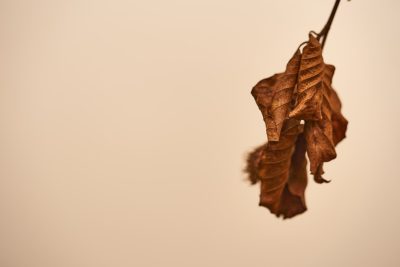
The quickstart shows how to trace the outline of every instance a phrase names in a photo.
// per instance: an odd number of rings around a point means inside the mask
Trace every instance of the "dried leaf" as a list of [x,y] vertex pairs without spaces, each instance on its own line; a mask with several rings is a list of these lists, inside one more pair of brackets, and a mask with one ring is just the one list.
[[323,98],[322,91],[323,87],[324,71],[325,65],[323,61],[321,45],[315,37],[310,34],[308,44],[304,47],[301,59],[298,77],[297,96],[297,101],[296,105],[289,115],[289,117],[304,120],[321,120],[322,118],[321,110]]
[[261,160],[264,156],[264,152],[266,144],[256,148],[253,152],[249,153],[247,160],[247,165],[245,171],[249,174],[248,178],[251,183],[251,184],[255,184],[259,181],[259,177],[258,175],[260,163]]
[[310,160],[310,171],[314,176],[314,180],[318,183],[329,182],[322,177],[323,172],[323,163],[336,158],[335,145],[344,138],[347,127],[347,121],[341,113],[341,104],[336,92],[332,89],[331,82],[336,68],[332,65],[324,65],[323,76],[323,85],[321,90],[323,96],[321,110],[322,119],[318,121],[314,121],[310,120],[305,122],[305,135],[307,142],[307,153]]
[[319,183],[328,182],[328,181],[322,178],[323,171],[322,166],[324,162],[328,162],[336,157],[336,152],[331,140],[327,136],[326,132],[331,133],[333,128],[329,127],[329,122],[326,118],[322,121],[306,121],[304,129],[304,134],[306,139],[307,145],[307,154],[310,161],[310,171],[314,176],[314,180]]
[[260,181],[261,183],[260,205],[266,207],[273,213],[284,218],[290,218],[305,211],[306,209],[304,193],[307,183],[307,177],[305,151],[305,140],[301,134],[303,128],[299,121],[291,119],[285,123],[279,142],[270,142],[258,148],[248,156],[247,172],[252,183]]
[[337,103],[331,103],[331,84],[335,69],[333,65],[326,65],[323,60],[321,46],[317,39],[310,34],[308,44],[304,47],[299,69],[297,93],[297,101],[295,106],[288,116],[291,117],[305,120],[305,137],[307,141],[307,153],[310,160],[310,170],[313,175],[316,182],[320,183],[329,181],[322,178],[323,169],[322,164],[336,158],[335,143],[333,139],[332,114],[332,104],[339,104]]
[[275,92],[274,87],[276,83],[277,79],[281,74],[276,74],[271,77],[262,80],[257,83],[253,88],[251,92],[261,112],[266,126],[266,130],[268,138],[268,140],[276,139],[276,136],[273,136],[273,132],[275,131],[275,126],[272,117],[269,112],[269,109],[272,103],[273,96]]
[[333,137],[333,141],[335,145],[335,146],[346,137],[346,134],[348,122],[346,118],[342,115],[341,110],[341,102],[338,96],[336,91],[332,88],[331,88],[329,100],[330,98],[330,100],[332,111],[332,116],[331,121],[332,119]]
[[300,198],[304,208],[306,207],[305,203],[305,199],[304,195],[307,184],[307,169],[306,148],[306,141],[303,133],[298,135],[294,152],[292,156],[288,182],[288,187],[291,193],[296,196]]
[[[317,183],[329,182],[321,177],[324,173],[323,167],[324,163],[336,158],[335,146],[345,138],[348,123],[341,112],[341,103],[337,94],[332,87],[332,81],[335,70],[335,66],[324,63],[321,45],[315,37],[311,35],[302,53],[298,50],[287,65],[286,71],[260,81],[252,90],[252,94],[263,116],[267,130],[268,143],[256,149],[248,156],[246,171],[252,184],[261,183],[260,205],[266,207],[273,213],[284,218],[290,218],[307,210],[304,195],[307,184],[307,165],[306,152],[310,161],[310,171]],[[304,120],[304,125],[300,124],[301,120]]]
[[252,94],[263,116],[266,126],[268,141],[278,141],[279,139],[284,120],[287,118],[289,112],[293,94],[297,80],[298,71],[300,66],[301,53],[298,49],[296,52],[287,64],[285,72],[276,74],[273,76],[262,80],[253,87]]

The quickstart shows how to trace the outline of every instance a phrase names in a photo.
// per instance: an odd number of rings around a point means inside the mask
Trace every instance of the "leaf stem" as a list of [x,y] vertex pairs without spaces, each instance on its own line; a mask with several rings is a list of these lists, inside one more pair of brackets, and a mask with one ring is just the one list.
[[321,31],[318,35],[317,39],[320,40],[322,37],[322,42],[321,47],[323,50],[329,31],[331,26],[337,10],[341,0],[336,0],[333,8],[327,22]]

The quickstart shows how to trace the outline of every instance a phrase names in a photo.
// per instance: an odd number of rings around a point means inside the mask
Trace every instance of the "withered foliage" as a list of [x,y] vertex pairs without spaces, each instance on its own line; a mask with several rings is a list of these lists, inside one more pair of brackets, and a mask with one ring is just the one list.
[[310,33],[308,42],[301,52],[299,48],[288,62],[285,71],[262,80],[255,85],[251,92],[262,114],[266,127],[268,142],[252,151],[248,156],[246,171],[252,184],[260,182],[261,188],[259,205],[266,207],[278,217],[290,218],[307,210],[304,193],[307,185],[307,155],[310,162],[310,171],[317,183],[329,182],[322,177],[324,163],[336,158],[335,146],[344,139],[348,123],[341,112],[341,103],[337,94],[332,87],[332,83],[335,67],[324,62],[322,54],[322,49],[319,40]]

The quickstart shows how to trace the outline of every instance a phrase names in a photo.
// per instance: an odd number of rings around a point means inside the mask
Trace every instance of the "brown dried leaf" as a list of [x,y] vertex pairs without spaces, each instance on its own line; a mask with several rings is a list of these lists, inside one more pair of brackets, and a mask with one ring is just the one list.
[[296,105],[290,113],[289,117],[305,120],[305,137],[307,141],[307,153],[310,160],[310,170],[313,175],[316,182],[320,183],[328,181],[322,178],[323,170],[322,166],[324,162],[328,162],[336,157],[335,144],[333,136],[332,117],[332,106],[340,106],[340,102],[335,102],[336,98],[331,100],[332,92],[331,84],[335,69],[333,65],[326,65],[323,60],[321,46],[318,40],[310,34],[308,44],[304,47],[301,59],[298,78],[297,97]]
[[321,110],[323,98],[322,91],[323,87],[324,71],[325,65],[323,61],[321,45],[317,39],[310,34],[309,37],[309,41],[303,50],[301,58],[298,77],[297,94],[297,103],[293,110],[289,113],[289,117],[304,120],[322,120],[322,115]]
[[248,155],[247,159],[247,163],[245,171],[246,172],[248,173],[248,178],[251,183],[252,184],[256,184],[259,180],[259,175],[258,177],[260,162],[261,160],[264,156],[264,152],[266,144],[263,145],[258,147]]
[[310,171],[314,176],[314,180],[319,183],[328,182],[328,181],[322,178],[323,171],[322,168],[323,163],[331,160],[335,158],[336,156],[335,148],[327,134],[332,132],[332,128],[329,126],[330,122],[326,119],[320,121],[306,121],[304,129],[304,134],[306,139],[307,145],[307,154],[309,158],[310,162]]
[[346,133],[348,122],[346,118],[342,115],[341,110],[341,102],[338,96],[336,91],[331,87],[330,96],[331,97],[329,97],[332,110],[332,114],[331,121],[332,119],[333,137],[333,141],[335,145],[335,146],[346,137]]
[[[263,115],[267,130],[268,143],[258,148],[248,156],[246,171],[252,184],[261,181],[260,205],[266,207],[279,217],[289,218],[306,211],[304,194],[307,183],[306,152],[310,161],[310,171],[314,176],[314,180],[319,183],[329,182],[322,177],[324,171],[322,165],[336,157],[335,146],[345,138],[348,123],[341,112],[341,103],[337,94],[331,84],[336,67],[324,63],[322,55],[322,49],[318,40],[311,34],[302,54],[298,50],[287,65],[286,71],[260,81],[252,90],[252,94]],[[300,123],[301,119],[305,121],[304,127]]]
[[273,133],[275,128],[272,117],[269,112],[269,109],[272,103],[273,96],[275,91],[274,89],[277,79],[281,74],[276,74],[260,81],[254,86],[251,92],[261,112],[266,126],[266,130],[268,138],[268,140],[274,139]]
[[305,199],[304,195],[307,184],[307,160],[305,155],[306,153],[306,141],[303,133],[298,135],[294,152],[292,156],[288,182],[288,187],[290,191],[293,195],[298,196],[301,200],[304,207],[306,207],[305,203]]
[[252,183],[261,182],[260,205],[266,207],[278,217],[282,215],[285,218],[290,218],[305,211],[307,209],[305,204],[304,193],[307,183],[307,173],[306,168],[307,162],[305,156],[306,147],[304,138],[302,134],[303,127],[298,120],[291,119],[285,122],[279,142],[269,142],[249,154],[246,171],[249,173],[249,178]]
[[296,52],[287,64],[285,72],[276,74],[273,76],[262,80],[253,87],[252,94],[263,116],[266,126],[267,135],[269,141],[278,141],[284,121],[287,117],[289,112],[293,94],[297,80],[298,70],[299,70],[301,54],[298,49]]
[[336,68],[332,65],[324,65],[323,74],[323,85],[321,90],[323,96],[321,110],[322,119],[318,121],[307,120],[305,124],[305,135],[307,142],[307,153],[310,160],[310,171],[314,176],[314,180],[319,183],[329,182],[322,177],[323,172],[323,163],[336,158],[335,145],[344,138],[347,127],[347,121],[341,113],[341,104],[336,92],[332,89],[331,82]]

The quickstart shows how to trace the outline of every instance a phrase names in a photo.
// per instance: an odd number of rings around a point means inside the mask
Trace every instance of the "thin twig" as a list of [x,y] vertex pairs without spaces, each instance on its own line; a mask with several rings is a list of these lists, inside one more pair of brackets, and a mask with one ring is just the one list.
[[318,35],[317,39],[319,40],[323,37],[321,47],[323,50],[329,31],[331,26],[336,13],[336,12],[341,0],[336,0],[334,6],[327,22],[321,31]]

